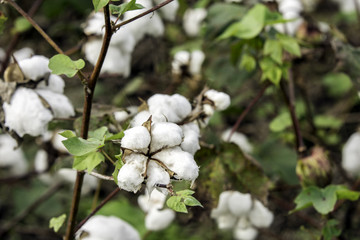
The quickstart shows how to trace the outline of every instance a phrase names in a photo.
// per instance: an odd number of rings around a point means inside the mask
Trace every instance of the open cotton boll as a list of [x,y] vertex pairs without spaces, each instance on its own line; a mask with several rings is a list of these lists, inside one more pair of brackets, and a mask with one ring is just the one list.
[[[146,186],[149,193],[153,193],[152,192],[155,188],[155,184],[164,184],[166,185],[170,183],[170,177],[169,175],[160,165],[153,161],[150,161],[148,165],[147,174]],[[165,195],[167,195],[168,191],[166,188],[156,188]]]
[[248,216],[251,223],[256,227],[261,228],[265,228],[270,226],[272,222],[274,217],[272,212],[265,207],[260,201],[256,200],[254,201],[254,205]]
[[220,216],[225,214],[229,214],[230,212],[229,208],[228,207],[228,201],[230,197],[233,193],[235,191],[225,191],[221,193],[219,197],[219,200],[217,208],[216,208],[211,211],[211,216],[212,218],[216,218]]
[[37,151],[37,152],[34,159],[34,168],[38,175],[39,180],[48,185],[51,185],[54,181],[53,177],[48,173],[45,173],[45,172],[48,168],[48,155],[46,151],[42,149],[41,149]]
[[83,240],[141,240],[140,236],[137,230],[129,224],[121,219],[114,216],[109,216],[95,215],[88,220],[76,233],[76,240]]
[[[74,184],[76,179],[77,173],[77,171],[73,169],[69,168],[61,168],[55,173],[54,177],[57,181],[61,181],[69,183]],[[96,188],[98,183],[98,179],[97,178],[87,174],[85,174],[82,186],[81,194],[84,195],[88,194],[92,190]]]
[[252,206],[252,202],[251,195],[249,194],[244,194],[237,191],[234,191],[228,199],[228,207],[231,213],[236,216],[239,217],[240,217],[247,214],[250,210]]
[[176,173],[176,178],[184,180],[191,181],[195,180],[198,176],[199,167],[197,165],[193,157],[190,153],[184,151],[179,147],[175,147],[171,148],[168,148],[161,151],[153,156],[154,159],[157,159],[163,162],[168,168]]
[[4,167],[9,168],[8,173],[13,176],[17,176],[26,173],[28,166],[28,164],[25,158],[23,151],[19,148],[15,149],[17,146],[17,142],[10,136],[6,134],[1,134],[0,137],[0,168]]
[[204,95],[206,97],[214,103],[215,107],[216,110],[220,110],[221,111],[226,109],[230,104],[230,97],[228,94],[221,92],[219,92],[213,89],[209,89],[211,90],[206,91]]
[[[169,21],[173,21],[175,20],[177,11],[179,7],[179,3],[178,0],[173,0],[175,1],[171,2],[158,10],[160,11],[162,17],[167,20]],[[164,1],[160,0],[154,0],[155,4],[160,4]]]
[[237,240],[252,240],[256,239],[256,238],[258,234],[258,230],[252,227],[247,227],[249,228],[234,228],[233,235],[234,239]]
[[345,144],[342,151],[342,166],[343,168],[349,175],[354,176],[359,176],[360,174],[360,133],[358,132],[352,134]]
[[198,125],[195,123],[189,123],[181,126],[184,134],[184,136],[183,140],[180,146],[184,151],[188,152],[193,155],[197,152],[196,151],[200,149],[199,140],[200,135],[200,131]]
[[164,205],[166,200],[166,195],[165,195],[156,189],[154,189],[149,196],[149,193],[146,189],[146,193],[145,194],[138,197],[138,203],[141,209],[146,213],[152,209],[159,209],[163,208]]
[[205,59],[205,54],[200,50],[193,50],[191,54],[191,59],[189,69],[192,74],[197,75],[201,74],[201,71],[202,65]]
[[25,77],[25,78],[30,79],[35,81],[40,79],[51,72],[49,68],[48,67],[49,59],[43,56],[37,55],[32,56],[32,57],[18,62],[20,68]]
[[46,81],[42,81],[37,85],[36,89],[46,89],[56,93],[63,93],[64,91],[65,83],[63,79],[59,76],[54,74],[51,74],[46,84]]
[[185,31],[186,34],[191,37],[195,37],[199,34],[202,21],[206,18],[207,14],[207,13],[206,9],[202,8],[190,9],[190,8],[186,10],[183,17],[183,27]]
[[130,149],[134,151],[138,151],[143,153],[147,153],[148,149],[148,145],[149,146],[151,141],[151,137],[149,131],[143,126],[137,126],[124,131],[124,136],[121,140],[121,147],[123,148]]
[[53,117],[50,110],[46,109],[35,91],[27,88],[20,87],[16,90],[11,99],[10,104],[4,102],[3,107],[5,115],[5,126],[14,131],[21,137],[27,134],[33,136],[37,136],[42,134],[46,132],[47,128],[47,124],[51,121]]
[[104,27],[104,14],[101,12],[93,12],[89,17],[86,22],[84,27],[83,30],[86,35],[100,35],[102,34],[102,30]]
[[224,131],[221,137],[223,141],[228,142],[230,142],[236,144],[242,151],[246,153],[250,153],[253,151],[253,147],[249,142],[246,136],[246,135],[243,134],[238,132],[234,132],[231,137],[229,141],[228,140],[230,135],[232,131],[232,129],[226,129],[228,130]]
[[127,191],[136,193],[141,187],[141,186],[144,181],[143,173],[145,168],[144,164],[147,158],[144,155],[138,154],[133,153],[126,158],[127,162],[122,166],[117,177],[118,177],[118,187]]
[[206,115],[207,116],[212,116],[214,114],[215,110],[213,106],[209,104],[204,104],[203,107],[203,111]]
[[295,12],[299,14],[299,16],[302,10],[303,10],[303,6],[301,0],[283,0],[279,2],[279,12],[283,13],[290,12]]
[[65,95],[58,93],[53,92],[49,90],[42,89],[39,89],[35,90],[41,97],[45,99],[45,100],[50,106],[53,113],[54,117],[59,118],[67,118],[75,115],[75,112],[73,107],[71,103],[67,97]]
[[168,148],[180,145],[182,141],[184,136],[181,127],[180,127],[176,124],[168,122],[160,122],[152,124],[151,129],[151,137],[150,152],[155,152],[161,149],[166,147]]
[[151,209],[148,213],[145,218],[145,226],[147,230],[154,231],[159,231],[164,229],[168,227],[174,219],[175,217],[175,213],[173,210],[169,209],[159,210],[155,209]]
[[190,52],[186,51],[182,50],[184,51],[179,51],[175,53],[174,58],[172,62],[172,73],[175,74],[180,74],[184,71],[182,70],[183,66],[186,66],[190,64]]
[[237,221],[237,217],[231,214],[232,213],[226,213],[228,214],[223,214],[217,217],[216,219],[218,226],[219,229],[230,229],[234,227]]
[[16,51],[13,54],[14,59],[15,57],[16,62],[18,62],[31,57],[33,54],[34,56],[34,51],[30,48],[29,47],[25,47],[25,48],[20,49]]

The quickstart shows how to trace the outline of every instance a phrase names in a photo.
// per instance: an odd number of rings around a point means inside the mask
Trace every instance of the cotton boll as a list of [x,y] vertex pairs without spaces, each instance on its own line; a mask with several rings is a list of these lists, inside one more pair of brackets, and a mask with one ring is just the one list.
[[230,97],[228,94],[221,92],[216,91],[216,90],[211,89],[207,91],[206,91],[204,95],[206,97],[212,101],[213,101],[216,110],[220,110],[221,111],[226,109],[230,104]]
[[102,40],[97,38],[92,38],[94,39],[89,40],[85,43],[83,47],[83,51],[85,55],[86,60],[90,62],[93,65],[95,65],[99,55],[102,45]]
[[138,197],[138,203],[141,209],[146,213],[150,211],[152,209],[159,209],[163,208],[164,205],[166,200],[166,195],[156,189],[154,189],[149,196],[149,192],[147,190],[145,194]]
[[195,123],[189,123],[181,126],[182,129],[184,134],[184,138],[181,144],[181,149],[187,152],[188,152],[193,155],[197,152],[196,151],[200,149],[199,140],[200,135],[200,131],[198,125]]
[[175,53],[174,58],[172,62],[172,72],[175,74],[181,74],[183,70],[182,69],[183,66],[186,66],[190,64],[190,52],[186,51],[179,51]]
[[301,0],[284,0],[279,3],[279,10],[281,13],[290,12],[294,12],[299,13],[303,10],[303,6]]
[[256,239],[256,238],[258,234],[258,230],[252,227],[249,227],[244,229],[240,228],[235,228],[233,232],[233,235],[234,239],[239,240],[252,240]]
[[218,226],[219,229],[230,229],[234,227],[236,223],[237,219],[238,218],[230,213],[228,213],[226,214],[220,215],[220,216],[216,218],[216,219]]
[[202,21],[206,18],[207,14],[207,13],[206,9],[202,8],[190,9],[189,7],[184,14],[183,21],[183,27],[187,35],[191,37],[196,37],[199,33]]
[[124,111],[118,111],[113,113],[114,115],[115,120],[120,123],[126,121],[129,117],[130,116],[128,112],[123,110]]
[[171,96],[170,106],[175,112],[178,118],[182,120],[190,114],[192,109],[190,102],[183,96],[179,94],[175,94]]
[[240,217],[248,213],[250,210],[252,206],[252,202],[251,195],[249,194],[244,194],[237,191],[234,191],[231,195],[228,200],[228,207],[231,213],[236,216],[239,217]]
[[104,14],[100,12],[96,12],[91,14],[88,19],[83,30],[86,35],[100,35],[102,34],[102,30],[104,27]]
[[119,172],[118,177],[118,187],[127,191],[136,193],[141,187],[141,185],[144,181],[143,173],[145,168],[144,164],[141,159],[141,156],[145,157],[145,156],[138,154],[131,154],[134,159],[136,156],[136,160],[129,161],[129,160],[123,165]]
[[46,109],[39,98],[35,91],[25,88],[20,87],[16,90],[11,99],[10,104],[4,102],[3,106],[5,115],[5,126],[14,131],[21,137],[25,134],[28,134],[32,136],[38,136],[47,131],[47,124],[51,121],[53,117],[50,110]]
[[36,89],[46,89],[56,93],[63,93],[64,91],[65,83],[63,79],[59,76],[54,74],[50,74],[47,84],[46,81],[42,81],[37,85]]
[[30,48],[29,47],[25,47],[25,48],[20,49],[16,51],[13,54],[14,59],[15,57],[16,62],[18,62],[31,57],[33,54],[34,56],[34,51]]
[[134,151],[138,151],[143,153],[147,153],[151,140],[151,137],[149,131],[143,126],[137,126],[124,131],[124,136],[121,140],[121,147],[123,148],[130,149]]
[[19,66],[22,71],[22,72],[27,79],[30,79],[35,81],[45,77],[45,75],[50,73],[50,69],[48,67],[49,59],[43,56],[37,55],[36,55],[32,57],[18,62]]
[[223,141],[228,142],[230,142],[236,144],[242,151],[246,153],[250,153],[253,151],[253,147],[249,142],[246,136],[246,135],[243,134],[238,132],[234,132],[231,137],[229,141],[228,140],[230,135],[232,131],[231,129],[226,129],[228,130],[224,131],[221,137]]
[[201,73],[201,68],[203,63],[205,59],[205,54],[200,50],[196,50],[191,53],[190,69],[189,67],[189,69],[192,74],[196,75],[200,75]]
[[342,166],[343,168],[349,175],[354,176],[359,176],[360,174],[360,132],[355,132],[357,133],[352,134],[345,144],[342,151]]
[[54,117],[59,118],[67,118],[75,115],[75,112],[73,107],[71,103],[67,97],[65,95],[53,92],[49,90],[42,89],[38,89],[36,90],[35,90],[41,97],[45,99],[45,100],[50,106],[53,113]]
[[42,149],[39,149],[36,154],[34,160],[34,167],[36,172],[41,173],[45,171],[48,167],[48,155],[46,151]]
[[[170,177],[168,173],[160,165],[153,161],[150,161],[148,165],[147,174],[146,186],[149,193],[152,193],[155,187],[155,184],[164,184],[166,185],[170,183]],[[167,195],[168,191],[166,188],[156,188],[165,195]]]
[[141,240],[140,236],[136,229],[126,222],[121,219],[114,216],[109,216],[95,215],[88,220],[76,233],[76,240],[83,240]]
[[184,151],[179,147],[175,147],[171,148],[165,149],[154,155],[153,158],[162,161],[168,168],[176,173],[176,178],[184,180],[192,181],[196,179],[198,176],[199,167],[197,165],[193,157],[190,153]]
[[204,104],[203,107],[203,112],[204,112],[206,116],[212,116],[214,114],[215,110],[213,106],[209,104]]
[[[66,182],[69,183],[74,184],[76,179],[77,173],[77,171],[73,169],[67,168],[60,168],[55,174],[54,178],[58,181]],[[81,193],[83,195],[90,193],[90,191],[96,188],[97,187],[98,179],[90,175],[86,174],[84,177]]]
[[253,208],[250,212],[248,216],[251,223],[256,227],[261,228],[265,228],[270,226],[272,222],[274,217],[272,212],[265,207],[260,201],[256,200],[255,199]]
[[[173,21],[175,20],[177,11],[179,7],[179,3],[178,0],[173,0],[175,1],[171,2],[165,6],[159,9],[160,12],[163,18],[169,21]],[[154,1],[157,5],[163,2],[162,0],[156,0]]]
[[23,151],[19,148],[15,149],[17,146],[17,142],[10,136],[5,134],[1,134],[0,137],[0,168],[4,167],[5,168],[9,168],[8,173],[12,176],[18,176],[23,174],[27,172],[28,164],[25,158]]
[[154,231],[159,231],[164,229],[168,227],[174,219],[175,217],[175,213],[174,211],[170,209],[166,209],[162,210],[153,209],[148,212],[148,213],[145,218],[145,226],[147,230]]
[[103,69],[102,67],[101,73],[118,74],[127,77],[130,75],[131,69],[131,55],[128,53],[124,53],[120,51],[117,47],[110,46],[107,54],[103,64]]
[[166,147],[168,148],[180,145],[182,141],[184,136],[181,127],[180,128],[177,124],[166,122],[159,122],[161,123],[156,123],[152,124],[151,129],[151,137],[150,152],[155,152],[161,149]]
[[230,197],[233,193],[233,191],[225,191],[221,193],[219,197],[219,200],[217,208],[213,209],[211,213],[211,217],[214,218],[216,218],[222,215],[224,215],[230,213],[228,202],[228,201]]

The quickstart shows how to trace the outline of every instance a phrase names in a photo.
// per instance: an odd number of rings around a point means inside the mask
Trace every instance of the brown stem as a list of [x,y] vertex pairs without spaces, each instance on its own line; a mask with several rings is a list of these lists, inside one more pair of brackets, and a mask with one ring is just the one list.
[[118,30],[121,27],[142,17],[157,10],[175,0],[167,0],[152,8],[134,17],[120,23],[115,25],[114,28],[114,30]]
[[266,82],[264,86],[263,86],[255,97],[249,104],[246,108],[241,114],[238,118],[235,124],[232,129],[230,134],[227,140],[230,141],[231,138],[233,134],[239,127],[241,123],[245,117],[248,113],[253,107],[260,99],[263,95],[266,89],[271,85],[269,81],[267,82]]
[[358,1],[357,0],[353,0],[354,3],[357,16],[358,24],[360,27],[360,5]]
[[[112,34],[113,33],[111,28],[109,7],[107,4],[104,8],[105,28],[105,32],[102,46],[101,51],[96,64],[85,89],[85,98],[83,111],[81,131],[81,137],[85,140],[88,136],[88,134],[90,119],[93,95],[98,77],[104,61],[108,49]],[[74,233],[75,222],[79,204],[82,182],[83,182],[84,172],[78,171],[75,184],[72,203],[66,231],[65,240],[69,240],[73,239]]]
[[78,231],[90,218],[94,215],[110,200],[120,191],[120,188],[118,186],[114,191],[109,194],[96,208],[84,219],[76,226],[75,231]]

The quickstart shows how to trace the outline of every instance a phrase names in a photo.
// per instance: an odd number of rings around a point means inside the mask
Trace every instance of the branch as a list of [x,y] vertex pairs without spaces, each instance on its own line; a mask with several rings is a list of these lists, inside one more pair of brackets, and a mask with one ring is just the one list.
[[124,21],[120,23],[115,25],[114,28],[115,31],[119,29],[121,27],[142,17],[155,11],[175,0],[167,0],[152,8],[134,17]]
[[114,178],[111,176],[109,176],[101,174],[94,172],[89,172],[88,174],[100,179],[110,181],[114,181]]
[[120,188],[118,187],[106,197],[91,213],[77,225],[75,229],[75,232],[79,230],[90,218],[94,215],[110,200],[120,191]]
[[[111,27],[110,22],[110,18],[109,5],[104,6],[105,30],[105,32],[101,51],[99,57],[85,89],[85,97],[83,113],[82,119],[81,136],[83,139],[87,139],[88,134],[91,111],[93,96],[97,80],[105,58],[108,49],[112,34],[113,33]],[[84,176],[84,172],[78,171],[74,188],[73,197],[72,203],[66,230],[65,240],[72,240],[74,235],[74,230],[76,218],[77,213],[80,199],[81,189]]]

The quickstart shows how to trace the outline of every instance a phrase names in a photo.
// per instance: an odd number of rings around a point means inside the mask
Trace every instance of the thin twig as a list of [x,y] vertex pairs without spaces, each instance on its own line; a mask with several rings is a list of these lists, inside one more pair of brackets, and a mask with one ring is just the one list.
[[79,230],[90,218],[94,215],[110,200],[120,191],[120,188],[118,187],[106,197],[91,213],[77,225],[75,229],[75,232]]
[[152,8],[134,17],[124,21],[120,23],[115,25],[114,28],[115,31],[119,29],[121,27],[142,17],[153,12],[170,3],[175,0],[167,0]]
[[102,149],[101,151],[108,160],[114,165],[116,165],[114,160]]
[[88,174],[100,179],[110,181],[114,181],[114,178],[111,176],[104,175],[99,173],[93,172],[89,172]]
[[62,183],[58,183],[50,188],[42,195],[37,199],[29,206],[16,216],[9,222],[5,224],[4,225],[1,229],[0,232],[0,238],[13,228],[20,222],[28,216],[32,212],[38,208],[41,204],[47,200],[52,196],[61,188],[64,186]]
[[241,123],[245,117],[258,101],[260,100],[263,95],[265,91],[271,84],[269,81],[267,82],[266,82],[255,97],[249,104],[246,108],[241,114],[238,118],[236,122],[231,130],[231,132],[227,140],[229,142],[233,134],[239,127]]
[[[107,5],[103,8],[104,10],[105,26],[105,32],[102,46],[101,51],[96,64],[86,87],[85,88],[85,98],[83,111],[81,131],[81,137],[87,140],[89,127],[93,95],[98,77],[104,61],[108,49],[112,34],[113,33],[111,28],[110,19],[109,5]],[[69,240],[73,239],[75,223],[80,199],[81,188],[84,176],[84,172],[78,171],[74,188],[73,197],[66,231],[65,240]]]

